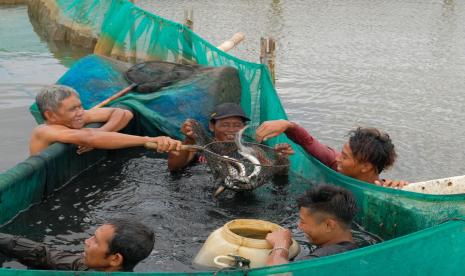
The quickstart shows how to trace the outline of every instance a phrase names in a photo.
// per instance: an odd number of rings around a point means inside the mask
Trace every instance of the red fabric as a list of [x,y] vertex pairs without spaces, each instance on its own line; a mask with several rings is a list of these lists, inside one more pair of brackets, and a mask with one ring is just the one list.
[[304,128],[295,123],[294,122],[294,127],[290,129],[286,130],[285,134],[294,142],[300,145],[307,152],[316,158],[322,163],[336,171],[337,170],[336,157],[341,154],[332,148],[325,145],[321,143],[307,132]]
[[207,161],[204,155],[199,155],[198,160],[199,163],[207,163]]

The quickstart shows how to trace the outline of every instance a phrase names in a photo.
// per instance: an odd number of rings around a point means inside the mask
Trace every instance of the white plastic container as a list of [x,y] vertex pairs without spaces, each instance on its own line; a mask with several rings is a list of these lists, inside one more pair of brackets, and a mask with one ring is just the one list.
[[422,182],[411,183],[401,188],[403,190],[427,194],[436,194],[440,195],[455,194],[465,194],[465,175],[461,176],[431,180]]
[[[268,255],[272,248],[270,244],[265,240],[267,234],[273,231],[285,228],[267,221],[251,219],[237,219],[227,223],[222,227],[212,232],[195,258],[193,263],[210,267],[226,267],[232,264],[227,262],[233,259],[227,255],[240,256],[249,260],[251,268],[265,266]],[[289,258],[295,257],[300,251],[300,247],[296,241],[292,239],[292,244],[289,250]]]

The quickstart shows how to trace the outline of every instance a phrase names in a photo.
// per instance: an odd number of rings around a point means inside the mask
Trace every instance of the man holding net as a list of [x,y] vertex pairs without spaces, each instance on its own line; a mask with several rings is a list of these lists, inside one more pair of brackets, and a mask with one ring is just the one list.
[[[204,131],[200,123],[192,119],[186,120],[181,127],[181,131],[186,137],[182,143],[185,145],[205,145],[213,141],[234,141],[236,133],[237,133],[246,126],[247,122],[250,120],[239,105],[234,103],[224,103],[217,106],[216,107],[211,114],[209,124],[209,129],[213,135],[212,137]],[[206,162],[205,157],[194,151],[170,151],[168,158],[168,167],[170,171],[173,171],[181,169],[193,162]],[[286,156],[294,152],[289,144],[280,144],[275,146],[275,151],[281,155]]]
[[[44,88],[36,95],[36,102],[45,122],[34,129],[31,136],[29,147],[31,156],[37,154],[55,142],[74,144],[78,145],[78,154],[91,150],[93,148],[110,149],[114,149],[138,146],[142,146],[149,141],[157,144],[157,150],[162,152],[179,149],[181,142],[164,136],[156,137],[146,137],[116,133],[126,126],[133,116],[130,111],[117,108],[99,108],[87,110],[83,109],[79,96],[73,88],[62,85],[52,85]],[[84,125],[97,122],[105,123],[99,128],[85,128]]]
[[332,169],[350,177],[373,184],[390,187],[402,187],[409,182],[386,179],[381,179],[379,176],[382,171],[392,166],[396,158],[396,153],[389,135],[375,128],[357,128],[349,133],[349,141],[344,144],[341,153],[321,143],[300,126],[296,123],[285,120],[276,120],[262,123],[256,132],[256,140],[262,141],[279,135],[284,132],[287,137],[301,146],[307,152]]

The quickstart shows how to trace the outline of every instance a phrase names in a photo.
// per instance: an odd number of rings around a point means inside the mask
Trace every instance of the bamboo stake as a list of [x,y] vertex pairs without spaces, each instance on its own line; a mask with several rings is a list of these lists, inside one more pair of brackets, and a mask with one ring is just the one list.
[[[128,56],[128,60],[133,63],[136,63],[137,57],[137,50],[136,41],[134,41],[134,36],[135,30],[134,21],[131,27],[129,32],[130,48],[130,52]],[[135,5],[135,0],[131,0],[129,1]]]
[[184,12],[184,25],[188,27],[189,29],[193,30],[194,27],[193,10],[192,8],[188,9],[185,9]]
[[273,38],[263,38],[263,36],[260,40],[260,63],[267,65],[270,72],[273,84],[275,84],[275,42]]

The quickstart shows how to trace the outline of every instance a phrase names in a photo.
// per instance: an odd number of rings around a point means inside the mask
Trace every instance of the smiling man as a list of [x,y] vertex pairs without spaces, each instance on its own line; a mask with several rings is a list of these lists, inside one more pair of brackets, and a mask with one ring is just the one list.
[[93,236],[85,240],[84,251],[81,255],[50,248],[44,244],[35,242],[21,237],[0,233],[0,252],[6,256],[17,260],[30,268],[41,269],[64,270],[71,270],[75,271],[92,270],[112,272],[113,271],[132,271],[135,265],[150,255],[154,245],[154,233],[151,229],[140,223],[132,220],[124,219],[113,219],[97,228]]
[[[237,132],[244,128],[250,119],[245,114],[241,106],[235,103],[224,103],[215,107],[210,116],[209,129],[213,135],[213,137],[199,137],[202,136],[206,136],[207,134],[196,133],[196,129],[200,129],[201,127],[200,123],[192,119],[186,120],[181,127],[181,132],[186,136],[182,144],[189,145],[197,144],[204,145],[210,141],[233,141]],[[196,161],[202,162],[206,162],[204,156],[198,154],[194,151],[170,151],[168,159],[168,167],[170,171],[173,171],[181,169]],[[285,157],[288,155],[293,154],[293,150],[289,144],[284,143],[275,146],[275,151]]]
[[349,133],[349,140],[342,146],[342,152],[339,152],[321,143],[307,132],[304,128],[295,123],[284,120],[276,120],[262,123],[256,132],[256,138],[259,142],[279,135],[284,132],[288,138],[303,147],[304,150],[332,169],[350,177],[373,184],[391,187],[401,187],[409,183],[405,181],[386,179],[380,179],[380,173],[393,165],[397,156],[392,142],[388,134],[381,131],[375,128],[357,128]]
[[[312,245],[317,247],[303,259],[310,259],[322,257],[344,252],[358,248],[358,246],[354,243],[351,230],[351,225],[357,211],[357,207],[356,202],[351,192],[343,188],[329,185],[320,185],[308,191],[302,196],[297,201],[299,209],[299,220],[298,227],[305,235]],[[266,240],[272,245],[272,249],[267,260],[267,265],[275,265],[289,263],[289,249],[292,243],[291,232],[287,229],[284,230],[278,230],[268,234]]]
[[[133,116],[130,111],[117,108],[99,108],[87,110],[83,109],[79,96],[73,88],[61,85],[54,85],[43,88],[36,97],[36,102],[45,122],[34,129],[31,136],[29,147],[31,156],[37,154],[55,142],[74,144],[78,145],[78,153],[80,154],[93,148],[110,149],[115,149],[128,147],[141,146],[148,142],[158,143],[158,151],[162,152],[177,149],[179,149],[181,142],[164,136],[156,137],[146,137],[123,134],[117,132],[126,126]],[[105,123],[99,128],[85,128],[84,126],[90,123]]]

